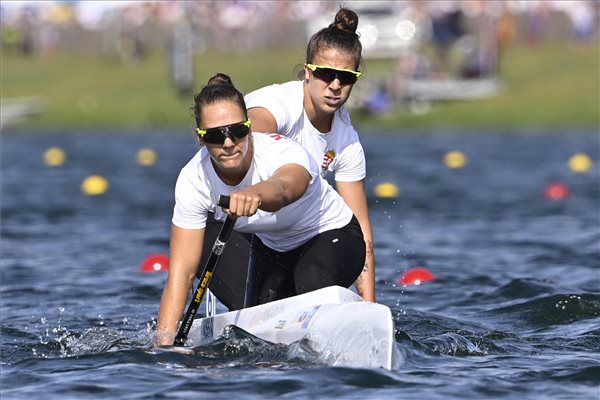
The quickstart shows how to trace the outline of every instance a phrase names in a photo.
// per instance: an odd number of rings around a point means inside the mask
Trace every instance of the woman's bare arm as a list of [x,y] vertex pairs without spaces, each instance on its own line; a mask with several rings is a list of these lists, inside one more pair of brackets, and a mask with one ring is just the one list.
[[197,272],[202,253],[205,229],[193,230],[184,229],[173,225],[171,234],[170,251],[170,263],[168,276],[161,299],[157,325],[156,344],[161,345],[172,345],[194,280]]
[[237,217],[254,215],[257,209],[265,211],[273,212],[277,211],[285,206],[294,202],[304,195],[312,178],[309,173],[302,165],[292,163],[286,164],[277,169],[273,175],[267,180],[243,189],[230,195],[230,202],[228,213]]
[[278,129],[277,123],[275,119],[271,113],[266,108],[260,107],[255,107],[248,110],[248,116],[252,123],[252,128],[254,131],[266,133],[277,133]]
[[366,245],[366,255],[364,267],[362,272],[355,283],[358,293],[366,300],[372,302],[376,302],[375,282],[375,258],[373,248],[373,237],[371,225],[368,213],[367,200],[363,181],[358,181],[354,182],[336,182],[336,187],[338,192],[344,199],[346,203],[352,210],[354,214],[359,221]]

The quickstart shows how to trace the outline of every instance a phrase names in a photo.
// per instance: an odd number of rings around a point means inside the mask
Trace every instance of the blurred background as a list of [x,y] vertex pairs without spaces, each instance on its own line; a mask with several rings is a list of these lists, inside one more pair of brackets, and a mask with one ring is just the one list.
[[[142,127],[175,126],[187,129],[191,122],[189,111],[193,93],[217,71],[229,73],[244,93],[264,85],[291,80],[304,61],[305,44],[312,33],[330,23],[341,3],[308,1],[203,1],[199,2],[157,1],[3,1],[1,5],[2,43],[2,127],[34,128],[63,127]],[[359,31],[364,48],[364,77],[358,82],[349,103],[355,122],[400,132],[416,127],[487,126],[515,126],[599,125],[598,1],[527,1],[352,1],[343,3],[359,13]]]

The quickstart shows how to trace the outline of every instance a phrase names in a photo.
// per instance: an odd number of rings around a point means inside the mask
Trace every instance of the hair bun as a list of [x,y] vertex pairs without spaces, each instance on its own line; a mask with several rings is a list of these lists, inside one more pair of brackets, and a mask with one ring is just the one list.
[[230,77],[227,75],[223,73],[217,73],[217,74],[210,78],[207,83],[207,86],[214,85],[234,86],[232,81]]
[[358,23],[358,15],[350,9],[345,8],[341,8],[336,15],[333,23],[329,25],[329,28],[338,29],[351,33],[356,34]]

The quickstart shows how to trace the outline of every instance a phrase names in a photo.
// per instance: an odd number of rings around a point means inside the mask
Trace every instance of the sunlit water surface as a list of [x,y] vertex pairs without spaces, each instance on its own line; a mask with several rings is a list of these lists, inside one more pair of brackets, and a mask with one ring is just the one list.
[[[600,381],[600,294],[599,137],[593,132],[428,134],[418,135],[363,135],[368,162],[367,188],[376,244],[378,300],[392,309],[396,328],[396,342],[404,360],[392,371],[336,368],[320,365],[297,348],[270,344],[236,330],[188,355],[152,348],[155,320],[165,275],[139,273],[139,262],[150,253],[167,252],[175,180],[179,171],[196,150],[192,136],[162,132],[138,134],[107,134],[90,132],[74,135],[57,133],[40,135],[2,133],[1,395],[3,399],[162,398],[260,399],[265,398],[357,399],[442,398],[598,398]],[[79,189],[84,178],[95,173],[104,176],[111,186],[104,196],[84,196]],[[411,267],[427,267],[438,279],[404,288],[397,279]],[[51,146],[59,146],[68,154],[65,165],[51,169],[42,163],[42,153]],[[586,173],[573,173],[566,164],[570,156],[583,151],[597,163]],[[544,197],[544,188],[556,180],[570,186],[570,197],[552,202]],[[469,159],[464,169],[449,169],[441,159],[450,150],[461,150]],[[376,185],[387,180],[401,189],[397,199],[378,199],[372,194]],[[136,164],[135,152],[144,147],[157,151],[157,164],[147,168]]]

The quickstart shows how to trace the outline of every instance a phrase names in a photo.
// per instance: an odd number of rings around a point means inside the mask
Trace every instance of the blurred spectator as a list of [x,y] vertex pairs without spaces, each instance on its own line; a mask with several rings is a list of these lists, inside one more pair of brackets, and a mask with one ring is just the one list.
[[533,46],[537,46],[547,34],[548,26],[550,22],[549,6],[543,1],[536,2],[532,2],[531,6],[527,8],[526,14],[527,18],[526,27],[526,33],[527,43]]
[[446,76],[450,70],[449,59],[449,52],[452,45],[465,33],[464,22],[464,15],[462,10],[454,3],[433,3],[437,5],[432,8],[431,19],[433,44],[436,52],[437,71],[440,76]]
[[571,21],[572,25],[573,38],[575,43],[581,45],[589,43],[595,32],[596,28],[596,18],[593,3],[586,1],[576,1],[571,4],[565,10]]
[[500,15],[497,22],[497,34],[498,44],[501,49],[506,48],[509,44],[513,42],[516,36],[516,27],[514,15],[508,6],[503,2]]
[[388,85],[384,82],[382,82],[376,86],[376,88],[370,94],[366,99],[364,105],[365,110],[368,114],[377,115],[383,115],[387,113],[391,110],[392,106],[392,99],[388,90]]
[[35,46],[33,34],[32,35],[33,30],[32,28],[36,22],[35,9],[31,8],[26,8],[21,17],[20,23],[22,28],[20,31],[19,49],[23,55],[29,56],[33,54],[35,50]]
[[168,43],[170,81],[180,97],[188,98],[193,91],[194,87],[194,47],[193,45],[196,35],[193,30],[192,24],[189,20],[189,14],[185,13],[181,13],[177,22],[173,27],[171,37]]

